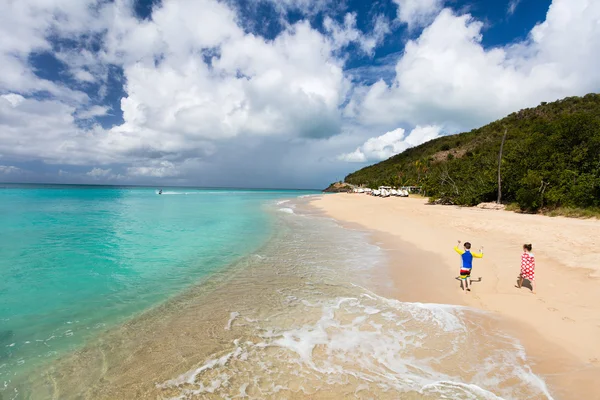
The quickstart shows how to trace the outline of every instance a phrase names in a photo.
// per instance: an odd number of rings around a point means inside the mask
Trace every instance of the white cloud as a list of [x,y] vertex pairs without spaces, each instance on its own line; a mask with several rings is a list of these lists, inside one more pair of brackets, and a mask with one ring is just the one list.
[[[521,108],[562,97],[600,90],[600,24],[600,3],[589,0],[554,0],[545,21],[534,28],[526,41],[492,49],[482,46],[482,23],[469,16],[442,9],[443,0],[397,0],[399,21],[411,29],[427,26],[389,65],[379,66],[388,83],[380,81],[372,85],[352,83],[349,71],[344,71],[349,49],[359,47],[366,54],[371,55],[391,29],[384,17],[376,16],[369,33],[357,29],[356,15],[348,12],[342,24],[325,19],[326,32],[319,32],[307,22],[283,23],[284,30],[269,40],[242,26],[245,15],[229,3],[212,0],[163,0],[149,19],[141,20],[134,13],[131,0],[100,1],[94,0],[24,0],[7,3],[8,11],[0,14],[0,66],[0,153],[4,154],[3,164],[33,159],[55,164],[87,166],[86,171],[110,171],[108,176],[126,172],[133,177],[185,179],[199,170],[217,172],[225,166],[241,166],[235,171],[249,181],[284,175],[276,166],[284,166],[299,178],[307,170],[328,180],[326,171],[342,172],[344,164],[331,159],[361,144],[355,152],[346,154],[345,159],[375,161],[419,141],[416,128],[407,138],[391,135],[368,141],[369,132],[392,132],[397,126],[443,126],[449,132],[476,127]],[[109,70],[122,67],[125,85],[120,105],[125,123],[106,130],[92,120],[111,111],[105,104],[94,104],[85,93],[38,77],[28,61],[35,52],[56,51],[48,35],[80,44],[76,49],[61,46],[54,54],[77,82],[74,87],[106,86]],[[261,0],[280,4],[281,9],[315,13],[339,3],[323,0],[316,3],[306,0]],[[80,172],[79,178],[94,177]]]
[[402,22],[408,24],[410,30],[411,29],[429,24],[435,17],[442,8],[444,0],[393,0],[398,6],[398,13],[397,11],[398,19]]
[[22,172],[22,170],[20,168],[13,166],[0,165],[0,174],[8,175],[11,174],[17,174]]
[[90,171],[86,173],[86,175],[95,178],[105,178],[111,176],[111,169],[105,169],[97,168],[98,167],[94,168]]
[[78,80],[84,82],[94,82],[95,80],[94,76],[88,71],[83,69],[78,69],[73,72],[73,76]]
[[102,106],[96,105],[91,107],[86,110],[80,111],[77,112],[76,116],[80,119],[90,119],[98,116],[102,116],[107,115],[107,114],[110,109],[110,108],[106,106]]
[[4,2],[0,16],[0,62],[2,69],[0,76],[0,88],[4,91],[17,92],[23,94],[30,94],[35,92],[46,91],[55,96],[67,101],[84,102],[88,101],[87,95],[83,92],[71,90],[61,85],[36,76],[28,60],[29,55],[35,52],[52,51],[52,46],[48,38],[50,34],[61,37],[70,38],[77,38],[80,33],[94,31],[98,26],[99,22],[94,16],[94,11],[97,0],[69,0],[55,1],[33,0],[16,1]]
[[331,0],[257,0],[257,3],[263,2],[272,4],[280,14],[284,14],[291,10],[294,11],[298,11],[305,15],[314,15],[320,12],[329,10],[333,7],[338,6],[342,6],[343,2],[338,2]]
[[[87,119],[107,114],[109,107],[87,104],[87,97],[74,103],[61,98],[37,100],[21,95],[29,93],[20,88],[0,101],[0,106],[3,113],[0,150],[20,159],[37,158],[53,163],[83,164],[87,163],[140,162],[157,154],[168,157],[167,162],[177,163],[177,158],[204,156],[215,152],[213,141],[219,142],[240,136],[325,137],[337,134],[341,126],[340,107],[351,85],[343,72],[343,60],[337,58],[333,39],[320,33],[305,21],[289,26],[272,41],[247,33],[238,24],[238,15],[225,4],[212,0],[170,0],[155,9],[151,20],[138,20],[129,2],[120,1],[87,8],[90,15],[80,15],[81,7],[66,13],[65,26],[56,27],[55,15],[63,11],[60,5],[43,5],[39,30],[33,30],[35,19],[28,16],[38,7],[34,0],[18,3],[29,27],[24,37],[29,35],[32,43],[22,49],[23,59],[27,59],[27,51],[50,48],[46,29],[55,29],[54,33],[72,37],[84,30],[81,24],[87,23],[91,32],[106,30],[101,51],[94,55],[84,48],[79,52],[65,50],[55,55],[70,66],[72,74],[80,80],[89,81],[106,73],[106,65],[114,63],[123,67],[127,94],[121,101],[124,123],[106,132],[97,125],[85,130],[76,124],[76,119]],[[376,23],[377,32],[372,40],[386,30],[382,21]],[[31,87],[45,88],[39,79],[31,79]],[[143,167],[131,171],[135,173],[151,173]],[[0,89],[10,92],[11,86],[0,83]],[[82,23],[77,23],[74,16],[80,16]],[[209,52],[215,56],[207,61]],[[21,73],[27,69],[21,64]]]
[[443,10],[431,25],[426,28],[418,39],[408,42],[403,55],[397,63],[395,80],[389,85],[381,81],[369,87],[359,88],[345,113],[359,119],[362,123],[396,125],[402,123],[413,125],[434,124],[448,127],[452,130],[468,129],[482,125],[525,107],[535,106],[542,101],[551,101],[568,96],[586,94],[600,89],[600,70],[596,67],[600,61],[600,2],[585,0],[554,0],[543,23],[535,27],[525,42],[489,49],[482,46],[482,23],[467,15],[457,15],[448,9]]
[[153,177],[157,178],[172,177],[176,177],[181,173],[177,166],[171,162],[167,161],[158,161],[160,162],[151,163],[146,166],[131,167],[127,168],[128,175],[132,176]]
[[334,49],[339,50],[344,48],[353,42],[357,43],[362,51],[368,55],[372,55],[374,50],[383,40],[386,34],[390,33],[390,27],[385,17],[379,15],[375,18],[373,31],[367,36],[356,27],[357,17],[356,13],[346,13],[343,25],[338,23],[330,17],[325,17],[323,24],[326,31],[331,37]]
[[515,12],[517,8],[521,1],[522,0],[510,0],[507,11],[508,16],[512,16]]
[[13,93],[9,93],[5,95],[0,95],[0,99],[1,98],[8,102],[13,108],[16,107],[24,101],[25,101],[25,97],[22,96],[18,94]]
[[418,126],[411,131],[409,135],[405,136],[405,130],[401,128],[396,129],[378,137],[368,139],[363,145],[359,147],[353,152],[340,155],[338,159],[349,162],[382,161],[402,152],[407,149],[421,144],[440,136],[441,132],[441,128],[437,126]]
[[13,94],[0,95],[0,152],[10,158],[20,160],[42,159],[45,163],[79,165],[88,165],[92,163],[105,163],[133,161],[138,159],[115,149],[114,144],[115,139],[106,131],[96,125],[88,129],[79,128],[76,123],[75,116],[76,108],[57,100],[38,100]]

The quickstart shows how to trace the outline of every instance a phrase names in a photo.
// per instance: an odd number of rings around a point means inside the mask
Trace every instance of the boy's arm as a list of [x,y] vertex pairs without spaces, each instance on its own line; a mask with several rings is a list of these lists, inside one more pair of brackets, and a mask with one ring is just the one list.
[[484,247],[480,248],[479,253],[472,253],[473,257],[478,258],[482,258],[483,256],[483,248]]
[[458,246],[455,246],[454,249],[457,253],[461,255],[464,254],[464,251],[458,248]]

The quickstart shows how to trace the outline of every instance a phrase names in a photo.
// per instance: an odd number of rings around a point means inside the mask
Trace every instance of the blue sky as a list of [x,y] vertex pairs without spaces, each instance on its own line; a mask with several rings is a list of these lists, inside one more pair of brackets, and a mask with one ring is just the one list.
[[600,5],[592,0],[510,0],[486,1],[432,0],[340,1],[320,0],[184,0],[138,1],[63,0],[50,3],[39,0],[12,1],[0,18],[0,62],[5,67],[0,80],[0,181],[227,186],[320,188],[363,166],[374,163],[430,139],[478,127],[516,110],[573,95],[599,91]]

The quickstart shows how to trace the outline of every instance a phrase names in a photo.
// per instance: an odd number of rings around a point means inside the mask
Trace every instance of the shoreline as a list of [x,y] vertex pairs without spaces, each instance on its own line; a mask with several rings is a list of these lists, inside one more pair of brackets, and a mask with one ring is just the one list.
[[[36,398],[107,398],[111,399],[173,397],[180,395],[187,399],[189,382],[178,383],[177,377],[184,375],[198,365],[208,365],[206,374],[228,365],[212,364],[211,357],[219,357],[228,352],[231,346],[246,345],[253,340],[261,350],[260,342],[265,339],[253,331],[257,323],[286,316],[279,308],[298,302],[292,292],[304,287],[313,275],[312,271],[299,274],[297,269],[279,270],[279,262],[273,263],[272,258],[280,247],[279,243],[294,230],[282,223],[281,218],[298,218],[294,212],[282,213],[279,202],[276,207],[264,211],[273,215],[275,228],[259,247],[201,279],[189,287],[165,300],[100,333],[79,348],[61,355],[56,359],[35,367],[32,374],[23,377],[19,389],[31,389],[23,392]],[[322,295],[318,289],[323,282],[310,283],[310,289]],[[340,250],[338,256],[332,255],[331,262],[338,260],[342,254]],[[334,277],[329,277],[327,286],[333,287]],[[303,313],[308,322],[315,315]],[[200,394],[204,389],[203,382],[199,378]],[[330,229],[340,229],[330,222]],[[248,387],[247,382],[241,382],[241,387]],[[339,287],[343,293],[348,288]],[[273,282],[282,282],[281,287]],[[358,244],[367,243],[361,239]],[[170,338],[166,343],[164,337]]]
[[[579,261],[584,260],[583,267],[575,267],[576,262],[565,256],[569,249],[553,247],[548,251],[547,243],[555,236],[562,236],[582,229],[591,231],[600,226],[600,221],[524,215],[495,210],[470,209],[425,204],[426,200],[421,198],[381,199],[368,196],[337,194],[324,196],[311,201],[311,206],[347,227],[356,227],[372,233],[372,240],[387,252],[389,260],[386,273],[391,276],[391,286],[382,294],[404,301],[464,305],[485,311],[501,320],[502,329],[514,336],[524,345],[529,358],[534,361],[534,371],[545,378],[553,394],[559,398],[600,398],[600,384],[593,379],[600,374],[600,347],[597,338],[600,333],[600,301],[598,269],[593,268],[594,261],[600,258],[600,254],[592,252],[591,246],[588,253],[575,254]],[[474,261],[473,290],[463,295],[457,276],[459,262],[452,248],[459,238],[464,241],[471,240],[475,249],[484,244],[486,258]],[[538,282],[537,295],[529,293],[527,288],[514,288],[519,271],[520,243],[526,241],[518,232],[520,227],[531,240],[538,260],[536,272]],[[577,250],[595,239],[590,234],[582,237],[573,237],[569,244]],[[537,225],[552,225],[559,219],[559,228],[550,226],[536,232]],[[567,274],[572,283],[560,290]],[[504,226],[497,222],[508,219]],[[543,220],[530,222],[531,217]],[[498,233],[495,228],[501,225]]]

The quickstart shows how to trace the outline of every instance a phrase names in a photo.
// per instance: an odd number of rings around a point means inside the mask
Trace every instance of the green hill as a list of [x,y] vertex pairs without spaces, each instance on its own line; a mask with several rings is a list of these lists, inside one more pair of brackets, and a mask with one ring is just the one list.
[[502,186],[502,201],[506,203],[517,203],[522,210],[535,211],[541,208],[550,209],[561,207],[574,208],[600,208],[600,94],[589,94],[584,97],[571,97],[552,103],[543,103],[538,107],[522,110],[478,129],[455,135],[442,137],[405,151],[389,159],[350,174],[344,180],[348,183],[373,187],[382,185],[401,186],[413,185],[422,187],[425,194],[433,201],[461,205],[475,205],[481,202],[496,201],[498,190],[498,156],[505,129],[507,134],[504,146],[501,166]]

